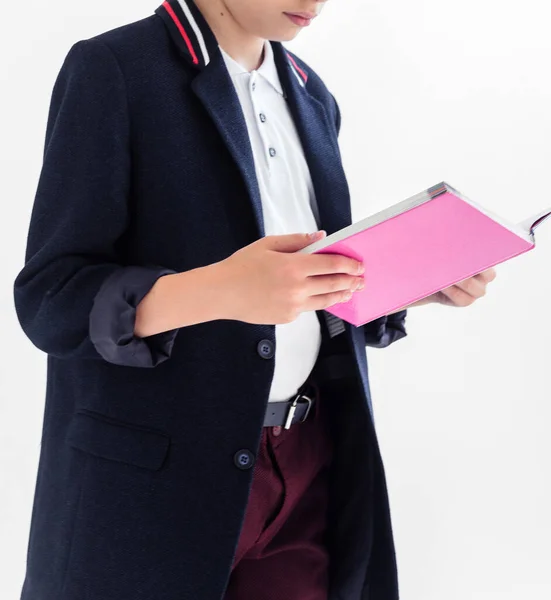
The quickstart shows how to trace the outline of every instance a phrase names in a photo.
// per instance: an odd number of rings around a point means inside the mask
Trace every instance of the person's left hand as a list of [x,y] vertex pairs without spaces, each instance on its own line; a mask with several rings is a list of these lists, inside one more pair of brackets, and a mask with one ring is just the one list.
[[491,268],[454,285],[416,302],[406,307],[409,308],[428,304],[435,303],[456,307],[466,307],[471,305],[478,299],[486,295],[487,289],[487,285],[494,280],[496,276],[495,268]]

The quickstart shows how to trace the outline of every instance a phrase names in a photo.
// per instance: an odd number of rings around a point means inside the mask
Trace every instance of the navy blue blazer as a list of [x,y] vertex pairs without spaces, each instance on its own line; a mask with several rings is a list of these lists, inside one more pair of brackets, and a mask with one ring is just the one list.
[[[177,1],[169,0],[147,17],[74,44],[68,52],[54,86],[47,124],[43,163],[30,222],[25,261],[14,282],[15,307],[23,331],[36,347],[47,353],[47,382],[44,421],[22,600],[222,600],[245,512],[274,368],[275,327],[221,319],[140,338],[134,335],[135,307],[160,276],[212,264],[265,235],[253,159],[240,104],[211,29],[191,0],[185,13]],[[384,347],[405,336],[405,311],[356,328],[345,323],[341,334],[318,312],[323,334],[322,355],[349,364],[351,374],[328,384],[324,393],[334,412],[335,451],[329,539],[334,557],[331,569],[331,600],[395,600],[398,596],[396,566],[385,478],[373,421],[365,347]],[[329,234],[351,223],[350,197],[337,140],[341,117],[335,99],[312,69],[280,43],[272,42],[278,72],[304,148],[320,211],[321,225]],[[244,450],[252,458],[246,467],[235,457]]]

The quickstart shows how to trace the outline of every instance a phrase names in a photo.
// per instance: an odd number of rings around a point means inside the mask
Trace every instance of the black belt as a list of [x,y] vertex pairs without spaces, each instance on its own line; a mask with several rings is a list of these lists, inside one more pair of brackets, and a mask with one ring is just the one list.
[[264,427],[271,426],[282,426],[288,429],[296,423],[305,421],[311,411],[317,396],[316,384],[319,384],[344,378],[356,377],[356,369],[350,357],[339,355],[331,355],[318,360],[309,378],[299,389],[296,394],[286,401],[268,402],[264,420]]
[[267,406],[264,421],[264,427],[282,426],[287,429],[296,423],[305,421],[311,411],[316,399],[316,390],[314,386],[306,382],[293,397],[285,401],[269,402]]

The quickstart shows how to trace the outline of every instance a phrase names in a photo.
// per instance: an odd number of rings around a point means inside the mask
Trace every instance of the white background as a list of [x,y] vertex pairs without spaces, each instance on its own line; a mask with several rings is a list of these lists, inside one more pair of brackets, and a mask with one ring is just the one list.
[[[551,416],[548,371],[551,367],[551,323],[549,318],[551,291],[551,222],[538,229],[538,248],[501,266],[487,296],[466,310],[431,305],[409,311],[409,337],[384,350],[368,349],[376,419],[390,490],[403,600],[548,600],[551,596]],[[319,20],[288,45],[320,74],[337,97],[342,113],[341,147],[352,192],[354,221],[445,180],[469,197],[510,220],[519,221],[551,204],[547,183],[551,158],[550,8],[540,0],[395,1],[330,0]],[[0,240],[2,246],[0,378],[1,493],[0,504],[1,598],[12,600],[20,595],[40,442],[45,389],[45,356],[25,338],[14,315],[12,283],[22,265],[28,224],[41,164],[46,121],[52,86],[67,51],[75,41],[150,15],[160,2],[99,0],[90,1],[11,2],[3,11],[3,32],[0,38],[2,92],[0,117],[3,212]],[[288,0],[288,10],[301,9],[306,4]]]

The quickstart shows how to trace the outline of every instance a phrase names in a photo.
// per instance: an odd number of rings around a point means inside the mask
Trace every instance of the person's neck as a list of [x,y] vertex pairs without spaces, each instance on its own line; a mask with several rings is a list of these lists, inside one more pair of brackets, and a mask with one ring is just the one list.
[[223,0],[194,0],[199,9],[213,32],[221,48],[237,62],[249,71],[256,69],[262,64],[263,56],[264,39],[252,35],[244,30],[235,20],[224,4]]

